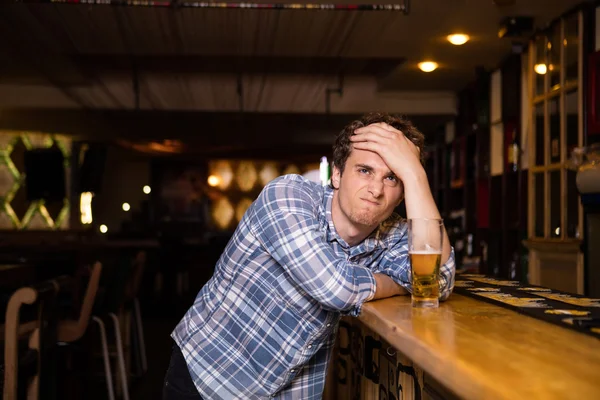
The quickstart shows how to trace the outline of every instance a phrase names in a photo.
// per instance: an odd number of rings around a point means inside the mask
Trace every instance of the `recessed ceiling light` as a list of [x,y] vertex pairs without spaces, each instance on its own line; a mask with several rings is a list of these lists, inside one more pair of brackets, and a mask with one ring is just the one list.
[[470,39],[468,35],[464,34],[452,34],[447,36],[448,41],[452,44],[455,45],[462,45],[466,43]]
[[418,65],[419,69],[424,72],[431,72],[438,68],[438,64],[436,62],[430,61],[419,62]]

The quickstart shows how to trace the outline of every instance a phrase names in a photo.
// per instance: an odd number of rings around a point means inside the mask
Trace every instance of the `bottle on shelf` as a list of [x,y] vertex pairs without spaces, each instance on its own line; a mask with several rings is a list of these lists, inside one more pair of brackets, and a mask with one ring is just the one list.
[[464,255],[465,246],[464,239],[465,241],[464,228],[465,209],[458,209],[450,212],[448,216],[448,226],[446,226],[449,235],[451,235],[451,243],[453,243],[455,250],[455,258],[458,263],[462,263],[462,259]]
[[480,243],[481,251],[481,260],[480,267],[483,271],[487,271],[488,251],[488,245],[486,241],[481,239]]
[[319,170],[320,174],[320,179],[322,186],[325,186],[330,184],[331,172],[330,164],[329,163],[327,157],[323,156],[320,161],[320,166]]
[[519,168],[520,148],[517,136],[517,129],[515,128],[512,132],[512,138],[511,142],[508,147],[508,152],[507,156],[508,160],[508,167],[509,171],[513,172],[517,172]]
[[512,258],[509,267],[509,279],[513,280],[518,279],[517,274],[517,268],[519,265],[519,255],[517,251],[513,251]]

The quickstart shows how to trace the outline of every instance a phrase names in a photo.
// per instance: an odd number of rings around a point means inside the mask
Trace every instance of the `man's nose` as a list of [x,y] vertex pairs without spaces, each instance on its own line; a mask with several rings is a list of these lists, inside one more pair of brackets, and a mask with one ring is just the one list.
[[368,189],[371,194],[376,198],[380,196],[382,194],[383,190],[383,182],[381,182],[377,180],[373,180],[369,185]]

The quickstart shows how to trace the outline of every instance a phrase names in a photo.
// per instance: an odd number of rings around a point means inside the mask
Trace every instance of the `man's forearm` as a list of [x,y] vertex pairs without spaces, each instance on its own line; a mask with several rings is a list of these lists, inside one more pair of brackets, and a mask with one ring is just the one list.
[[374,277],[376,281],[376,291],[374,297],[370,300],[375,300],[390,297],[397,295],[403,295],[408,293],[404,288],[399,285],[391,278],[387,275],[378,273],[374,273]]
[[[431,193],[427,177],[424,170],[421,173],[413,177],[409,182],[404,182],[405,186],[405,202],[407,218],[424,218],[437,219],[441,218],[439,211]],[[444,228],[443,239],[443,246],[441,258],[441,263],[444,264],[448,259],[450,255],[450,243],[446,232]]]

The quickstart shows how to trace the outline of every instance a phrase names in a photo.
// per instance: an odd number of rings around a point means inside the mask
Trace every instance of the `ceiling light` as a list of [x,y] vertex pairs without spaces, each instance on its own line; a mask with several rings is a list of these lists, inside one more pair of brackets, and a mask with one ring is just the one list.
[[452,44],[455,45],[462,45],[466,43],[470,39],[468,35],[464,34],[452,34],[447,36],[448,41]]
[[151,192],[151,187],[147,185],[146,184],[143,188],[143,192],[146,194],[152,193]]
[[547,66],[545,64],[541,63],[542,64],[536,64],[534,67],[534,71],[538,74],[542,75],[546,74],[547,70]]
[[123,211],[129,211],[130,209],[131,208],[129,203],[126,202],[122,204],[122,207]]
[[429,61],[419,62],[418,65],[419,69],[424,72],[431,72],[438,68],[438,64],[435,62]]
[[106,225],[102,224],[99,228],[100,232],[104,234],[105,233],[107,233],[108,229]]

